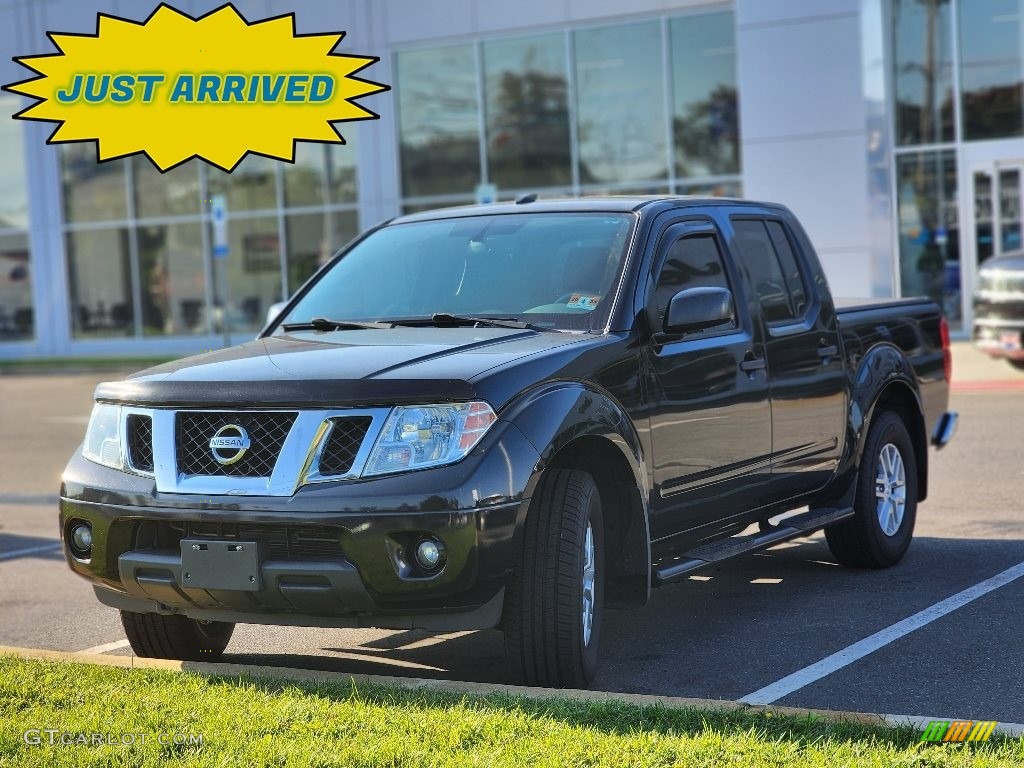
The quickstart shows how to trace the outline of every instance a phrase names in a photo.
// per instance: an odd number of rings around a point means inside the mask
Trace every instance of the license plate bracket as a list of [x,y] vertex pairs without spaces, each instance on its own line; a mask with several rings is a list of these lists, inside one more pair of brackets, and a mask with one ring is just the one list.
[[1009,332],[1005,331],[1000,333],[1000,346],[1007,351],[1017,351],[1021,349],[1021,333],[1018,331]]
[[181,570],[182,586],[203,589],[241,591],[258,591],[262,589],[257,541],[223,541],[199,539],[182,539],[180,543],[181,549]]

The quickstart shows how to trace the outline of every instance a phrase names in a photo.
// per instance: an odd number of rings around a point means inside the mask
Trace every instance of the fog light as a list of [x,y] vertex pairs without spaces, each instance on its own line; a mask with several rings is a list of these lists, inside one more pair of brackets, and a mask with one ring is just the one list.
[[87,524],[77,524],[72,527],[70,536],[72,549],[76,555],[86,557],[90,554],[92,543],[92,536],[91,527]]
[[417,545],[415,553],[416,559],[419,565],[427,570],[432,570],[436,568],[442,560],[444,552],[443,546],[440,542],[433,539],[424,539]]

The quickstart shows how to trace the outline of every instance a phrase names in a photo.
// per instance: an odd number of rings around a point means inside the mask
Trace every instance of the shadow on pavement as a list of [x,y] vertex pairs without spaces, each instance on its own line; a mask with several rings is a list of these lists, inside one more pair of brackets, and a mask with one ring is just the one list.
[[0,562],[4,562],[26,558],[64,561],[64,557],[60,541],[54,538],[48,538],[19,534],[0,532]]

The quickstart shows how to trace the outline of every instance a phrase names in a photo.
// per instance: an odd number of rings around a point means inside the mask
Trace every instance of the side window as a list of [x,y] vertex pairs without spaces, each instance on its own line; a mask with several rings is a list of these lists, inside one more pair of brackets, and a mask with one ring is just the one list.
[[[711,234],[693,234],[677,238],[670,247],[657,279],[654,301],[658,328],[662,327],[669,302],[676,293],[689,288],[712,287],[730,288],[717,239]],[[711,329],[715,331],[736,326],[734,322]]]
[[788,288],[795,317],[801,317],[805,312],[807,305],[807,293],[797,258],[785,229],[781,222],[769,220],[766,225],[780,263],[783,274]]
[[[793,273],[792,284],[780,260],[775,241],[766,225],[777,223],[751,219],[733,219],[732,222],[741,256],[751,277],[755,291],[759,298],[765,320],[769,323],[775,323],[791,321],[802,315],[806,304],[806,296],[793,253],[780,226],[779,235],[789,257]],[[798,293],[794,294],[794,287],[798,289]]]

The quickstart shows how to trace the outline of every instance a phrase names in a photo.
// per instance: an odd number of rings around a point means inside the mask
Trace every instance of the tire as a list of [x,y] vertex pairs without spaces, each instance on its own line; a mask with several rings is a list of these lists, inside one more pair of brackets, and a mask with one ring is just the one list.
[[[855,516],[826,529],[826,540],[837,561],[846,566],[858,568],[886,568],[900,562],[911,543],[916,517],[918,494],[916,457],[910,436],[901,417],[896,412],[884,411],[874,419],[869,431],[861,461],[854,504]],[[886,475],[899,477],[894,468],[901,463],[904,485],[889,484],[882,478],[883,454],[886,458]],[[900,487],[903,493],[902,517],[898,516]],[[889,493],[888,499],[878,495]]]
[[[535,492],[526,520],[522,556],[507,589],[503,624],[507,657],[512,678],[518,683],[535,686],[567,688],[586,688],[597,671],[604,596],[604,533],[600,495],[591,475],[581,470],[554,469],[547,472]],[[588,532],[591,545],[591,618],[589,634],[586,629],[585,573]]]
[[1007,359],[1007,362],[1015,369],[1020,371],[1024,371],[1024,360],[1020,359]]
[[134,653],[139,657],[172,659],[192,661],[212,661],[220,658],[229,643],[235,624],[223,622],[202,622],[179,615],[163,615],[151,613],[138,613],[121,610],[121,620],[128,640]]

